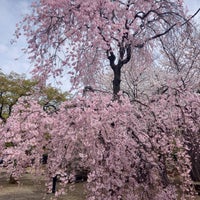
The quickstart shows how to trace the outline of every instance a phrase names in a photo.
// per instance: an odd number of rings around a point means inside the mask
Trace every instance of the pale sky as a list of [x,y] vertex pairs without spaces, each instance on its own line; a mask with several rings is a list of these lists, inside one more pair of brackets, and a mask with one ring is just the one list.
[[14,38],[13,35],[15,31],[15,26],[17,22],[21,20],[23,15],[25,15],[28,11],[29,5],[31,1],[32,0],[0,0],[0,54],[0,67],[4,73],[8,73],[12,71],[14,71],[18,73],[26,73],[26,74],[30,72],[29,65],[30,65],[24,54],[21,50],[25,45],[25,39],[22,39],[18,41],[19,42],[11,46],[11,40]]
[[[28,61],[26,56],[21,50],[22,48],[26,46],[25,39],[23,38],[13,45],[12,46],[10,42],[13,37],[13,34],[15,30],[15,24],[21,20],[23,15],[27,13],[28,13],[30,3],[34,0],[0,0],[0,55],[0,67],[4,73],[8,73],[12,71],[14,71],[18,73],[24,73],[30,76],[30,73],[32,64]],[[191,13],[193,13],[200,8],[200,0],[185,0],[186,5],[187,5],[190,12]],[[200,17],[200,14],[197,15],[196,18]]]

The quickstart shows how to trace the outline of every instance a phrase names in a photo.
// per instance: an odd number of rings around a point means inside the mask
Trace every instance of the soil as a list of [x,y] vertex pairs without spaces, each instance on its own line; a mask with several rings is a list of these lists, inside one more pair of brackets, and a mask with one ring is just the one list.
[[[20,180],[20,184],[9,184],[8,178],[9,178],[8,174],[5,173],[7,172],[1,172],[0,175],[0,200],[41,200],[45,199],[46,200],[50,200],[54,199],[54,194],[47,194],[47,190],[45,186],[44,182],[41,178],[37,178],[37,180],[33,180],[36,178],[32,175],[28,173],[23,176]],[[57,199],[60,200],[85,200],[84,189],[84,183],[77,183],[75,184],[75,188],[74,190],[59,198]]]
[[[0,200],[53,200],[55,195],[51,194],[47,194],[47,190],[45,186],[44,182],[41,177],[33,177],[33,175],[29,173],[25,174],[20,180],[20,184],[9,184],[9,179],[8,181],[9,176],[5,171],[1,171],[0,174]],[[75,186],[74,190],[59,198],[57,199],[60,200],[85,200],[84,189],[84,184],[86,183],[76,183]],[[199,195],[196,199],[196,200],[200,200],[200,196]]]

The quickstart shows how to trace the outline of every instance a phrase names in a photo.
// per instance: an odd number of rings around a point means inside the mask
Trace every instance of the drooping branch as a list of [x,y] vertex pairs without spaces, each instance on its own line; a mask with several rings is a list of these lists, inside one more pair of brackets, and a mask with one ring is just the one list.
[[200,7],[193,15],[182,24],[182,26],[186,24],[190,21],[191,21],[191,19],[195,17],[200,11]]
[[161,37],[165,35],[173,29],[177,24],[173,24],[173,25],[163,32],[161,33],[156,34],[153,36],[147,39],[143,42],[134,46],[134,47],[139,48],[143,48],[146,43],[150,41]]

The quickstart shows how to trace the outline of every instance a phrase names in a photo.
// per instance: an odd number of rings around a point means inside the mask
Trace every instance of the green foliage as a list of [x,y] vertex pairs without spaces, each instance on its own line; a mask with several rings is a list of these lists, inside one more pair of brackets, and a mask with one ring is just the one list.
[[14,145],[14,143],[12,142],[6,142],[5,145],[6,148],[13,147]]
[[13,105],[15,105],[19,98],[23,96],[27,96],[33,93],[33,89],[36,84],[36,82],[31,80],[27,80],[24,76],[13,72],[8,75],[5,74],[1,72],[0,75],[0,117],[4,122],[10,116]]
[[41,89],[40,88],[40,92],[39,103],[43,106],[44,106],[48,104],[50,104],[56,106],[61,102],[65,101],[65,99],[66,101],[68,96],[69,98],[69,94],[66,92],[63,93],[62,91],[56,88],[50,86],[46,86],[48,87],[45,87]]
[[0,71],[0,119],[1,119],[5,122],[10,115],[12,110],[13,105],[15,105],[20,97],[23,97],[31,95],[36,95],[38,96],[38,100],[41,106],[50,105],[57,107],[59,103],[66,100],[69,95],[67,92],[63,92],[57,89],[50,86],[45,87],[41,88],[37,85],[37,81],[25,78],[25,75],[21,75],[13,72],[7,75]]

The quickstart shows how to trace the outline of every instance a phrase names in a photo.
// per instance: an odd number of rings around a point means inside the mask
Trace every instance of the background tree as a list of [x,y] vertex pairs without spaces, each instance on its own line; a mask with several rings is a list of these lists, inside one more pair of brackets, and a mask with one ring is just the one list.
[[38,96],[38,100],[42,106],[44,106],[45,109],[51,105],[51,107],[53,106],[56,108],[60,102],[66,100],[67,96],[69,96],[67,92],[62,92],[59,90],[50,86],[47,86],[42,88],[37,86],[37,81],[25,78],[25,75],[21,75],[13,72],[7,75],[1,72],[0,77],[0,118],[5,122],[10,115],[12,110],[13,105],[15,105],[20,97],[23,97],[33,95]]
[[8,75],[4,74],[1,71],[0,78],[0,118],[5,122],[8,117],[10,116],[12,109],[13,105],[15,105],[19,98],[23,96],[29,96],[32,92],[33,94],[33,89],[36,84],[36,82],[29,80],[25,79],[24,75],[20,75],[16,73],[13,72]]
[[39,101],[40,105],[42,105],[44,110],[47,112],[54,112],[59,109],[59,105],[63,102],[70,98],[70,96],[68,92],[64,92],[56,88],[50,86],[50,85],[48,86],[47,86],[40,88],[39,93]]
[[[189,90],[197,93],[199,86],[200,70],[199,66],[200,52],[199,44],[200,40],[199,33],[199,29],[198,25],[194,23],[194,25],[191,30],[193,30],[189,34],[185,34],[181,32],[176,32],[172,33],[173,31],[167,36],[163,37],[160,41],[162,46],[161,49],[161,55],[159,61],[158,59],[159,66],[166,75],[165,82],[165,86],[169,85],[169,79],[170,81],[170,86],[175,88],[179,88],[181,90]],[[168,78],[168,83],[167,81]]]

